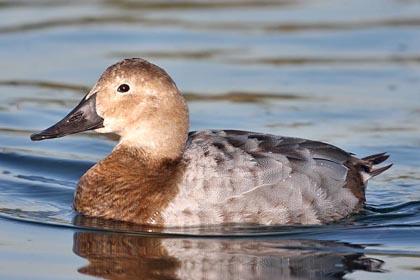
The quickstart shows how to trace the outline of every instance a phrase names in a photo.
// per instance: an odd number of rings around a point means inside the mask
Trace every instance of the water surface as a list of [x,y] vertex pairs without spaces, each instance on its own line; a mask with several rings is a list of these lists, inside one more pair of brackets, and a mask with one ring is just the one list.
[[[0,71],[0,279],[84,279],[92,277],[111,279],[351,279],[417,279],[420,275],[420,127],[420,4],[415,1],[353,1],[344,4],[340,1],[162,1],[0,1],[0,56],[2,63]],[[143,57],[159,65],[168,71],[188,100],[191,114],[191,129],[220,128],[241,129],[308,138],[330,142],[360,156],[387,151],[394,167],[370,182],[367,194],[367,205],[363,212],[338,223],[324,226],[270,227],[209,227],[157,229],[78,216],[71,208],[74,190],[81,175],[97,161],[109,153],[117,140],[115,136],[85,133],[51,141],[30,142],[29,135],[54,123],[65,115],[89,89],[107,66],[125,57]]]

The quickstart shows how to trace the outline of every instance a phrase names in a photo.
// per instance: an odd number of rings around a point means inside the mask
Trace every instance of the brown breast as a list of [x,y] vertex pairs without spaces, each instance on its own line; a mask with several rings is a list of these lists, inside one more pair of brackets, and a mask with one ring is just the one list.
[[156,161],[147,156],[142,150],[122,146],[117,148],[109,155],[90,169],[80,180],[74,199],[74,207],[77,212],[86,215],[136,223],[163,226],[163,220],[161,213],[175,196],[178,192],[178,184],[184,171],[183,161],[167,159]]

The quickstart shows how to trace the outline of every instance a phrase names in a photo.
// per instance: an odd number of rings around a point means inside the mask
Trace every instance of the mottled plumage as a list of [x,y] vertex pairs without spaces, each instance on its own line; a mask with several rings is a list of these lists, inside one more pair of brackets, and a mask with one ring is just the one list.
[[381,173],[391,166],[375,167],[389,157],[383,153],[360,159],[334,146],[322,142],[243,131],[225,130],[207,130],[188,133],[189,123],[188,109],[185,101],[172,80],[164,70],[142,59],[127,59],[108,68],[80,104],[61,121],[40,133],[32,135],[33,140],[52,138],[91,129],[104,133],[113,132],[120,135],[120,140],[113,152],[90,169],[80,180],[74,202],[74,209],[82,214],[136,223],[163,226],[217,225],[224,224],[317,224],[338,220],[360,210],[364,205],[366,184],[368,179]]
[[[190,133],[184,157],[186,167],[184,177],[178,194],[164,211],[163,215],[167,224],[209,224],[234,223],[271,224],[317,224],[339,219],[361,209],[365,200],[364,192],[366,181],[374,171],[371,160],[361,160],[334,146],[325,143],[302,139],[250,132],[227,130],[207,130]],[[381,161],[385,160],[388,156],[382,156]]]

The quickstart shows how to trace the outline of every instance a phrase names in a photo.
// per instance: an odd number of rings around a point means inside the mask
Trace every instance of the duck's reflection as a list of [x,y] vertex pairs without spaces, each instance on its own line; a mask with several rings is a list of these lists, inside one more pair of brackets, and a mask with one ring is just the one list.
[[134,236],[85,232],[81,232],[74,235],[74,252],[78,255],[85,258],[89,261],[88,265],[79,269],[79,272],[90,275],[110,279],[174,279],[177,271],[180,266],[179,262],[175,257],[170,257],[165,249],[162,245],[160,239],[147,237]]
[[81,273],[108,279],[338,279],[351,272],[358,270],[380,272],[383,261],[376,259],[368,258],[358,252],[362,247],[336,242],[292,240],[256,239],[232,239],[169,238],[108,233],[86,232],[77,232],[74,237],[74,253],[88,260],[89,264],[79,269]]

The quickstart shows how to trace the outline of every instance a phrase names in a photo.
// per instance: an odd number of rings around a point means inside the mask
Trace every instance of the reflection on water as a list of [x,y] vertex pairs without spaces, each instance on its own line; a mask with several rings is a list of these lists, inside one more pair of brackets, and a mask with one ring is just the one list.
[[77,270],[82,273],[108,279],[175,279],[177,271],[180,265],[178,260],[174,257],[170,257],[162,245],[162,239],[151,237],[129,236],[114,234],[108,234],[84,232],[74,234],[74,240],[73,251],[78,255],[90,261],[88,265]]
[[82,273],[107,279],[340,279],[349,273],[359,270],[374,272],[382,272],[382,260],[365,257],[363,253],[358,252],[364,247],[337,242],[305,240],[270,240],[248,239],[189,239],[175,238],[171,239],[148,236],[134,236],[118,234],[108,234],[92,232],[77,232],[74,236],[74,242],[73,251],[78,255],[88,260],[89,264],[78,270]]

